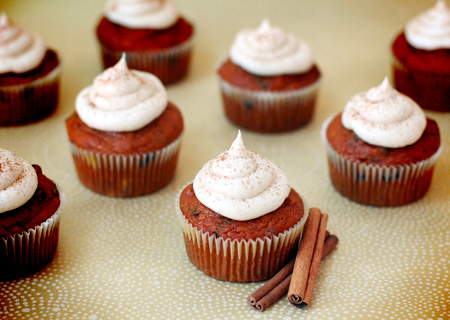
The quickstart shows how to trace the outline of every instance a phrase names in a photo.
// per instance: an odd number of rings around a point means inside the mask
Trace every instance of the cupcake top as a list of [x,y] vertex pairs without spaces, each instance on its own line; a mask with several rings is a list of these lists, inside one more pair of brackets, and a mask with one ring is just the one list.
[[385,78],[382,84],[365,92],[359,93],[352,97],[345,107],[342,116],[342,123],[344,127],[355,132],[360,139],[369,144],[389,148],[400,148],[415,143],[422,135],[425,129],[427,121],[422,109],[411,99],[392,88],[387,78]]
[[82,90],[77,97],[76,102],[76,110],[79,116],[86,125],[97,130],[117,132],[126,132],[139,130],[160,116],[166,108],[168,103],[168,99],[166,91],[163,85],[159,79],[150,73],[128,69],[124,54],[120,61],[114,66],[106,70],[94,79],[94,84]]
[[149,29],[165,29],[175,24],[179,17],[179,12],[173,0],[111,0],[107,2],[105,9],[105,16],[111,21],[120,25],[133,29],[140,29],[144,28]]
[[435,6],[425,12],[422,13],[415,17],[406,24],[405,29],[405,35],[408,43],[415,48],[425,50],[450,49],[450,8],[446,5],[445,0],[438,0]]
[[33,167],[28,162],[9,151],[0,148],[0,214],[17,208],[23,205],[32,197],[38,186],[38,180],[37,175]]
[[313,58],[311,49],[307,44],[294,35],[283,30],[277,27],[272,27],[268,21],[265,19],[257,29],[246,29],[238,33],[230,50],[230,59],[236,64],[251,73],[262,76],[272,76],[284,74],[294,74],[303,73],[311,69],[313,65]]
[[221,215],[234,220],[246,221],[259,217],[275,210],[281,206],[290,193],[291,188],[287,176],[276,166],[272,162],[253,152],[246,149],[240,132],[228,151],[223,152],[216,158],[206,163],[196,176],[193,183],[195,195],[202,204]]
[[11,72],[16,73],[24,73],[33,69],[41,63],[45,55],[47,48],[46,44],[41,36],[17,25],[8,19],[6,13],[2,12],[0,16],[0,73],[7,73]]

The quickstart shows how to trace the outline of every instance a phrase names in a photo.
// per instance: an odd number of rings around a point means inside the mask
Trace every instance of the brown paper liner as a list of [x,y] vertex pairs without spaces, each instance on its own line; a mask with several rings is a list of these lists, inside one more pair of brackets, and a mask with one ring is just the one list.
[[358,203],[376,206],[395,206],[404,205],[418,200],[424,196],[428,190],[431,182],[434,166],[438,158],[442,151],[442,144],[439,148],[430,158],[415,163],[396,166],[385,166],[361,163],[347,159],[336,152],[326,139],[326,131],[329,124],[335,115],[326,120],[322,128],[322,138],[326,146],[331,181],[336,190],[346,197]]
[[284,132],[293,130],[301,127],[308,123],[312,119],[319,87],[320,87],[320,79],[313,84],[302,89],[277,92],[255,91],[238,88],[225,81],[219,77],[223,105],[226,116],[232,123],[243,128],[259,132]]
[[16,85],[0,87],[0,125],[3,126],[23,124],[40,120],[51,114],[57,106],[59,94],[59,83],[61,68],[61,64],[43,77],[27,84]]
[[429,73],[406,69],[393,55],[392,60],[392,68],[394,85],[397,90],[415,100],[422,108],[442,112],[450,112],[450,74]]
[[193,38],[192,36],[191,38],[179,45],[166,49],[150,51],[119,51],[111,50],[101,45],[100,46],[103,65],[105,69],[114,66],[120,59],[123,53],[125,53],[127,64],[129,68],[148,72],[153,74],[159,78],[165,85],[176,82],[182,79],[187,75],[189,68]]
[[179,151],[181,136],[164,148],[149,153],[125,155],[96,152],[80,148],[71,142],[70,145],[74,162],[79,178],[83,185],[93,191],[104,195],[118,197],[131,197],[143,195],[151,193],[163,188],[172,180],[175,174]]
[[36,227],[15,235],[4,238],[0,238],[0,281],[7,281],[16,279],[27,276],[38,271],[48,264],[53,258],[57,248],[59,235],[59,224],[62,212],[65,202],[65,197],[59,186],[58,188],[60,199],[60,205],[57,211],[49,218]]
[[195,266],[206,274],[216,279],[235,282],[251,282],[267,280],[275,275],[293,256],[297,249],[299,239],[308,215],[308,209],[306,204],[303,199],[304,205],[304,214],[301,220],[290,229],[271,238],[258,239],[254,240],[239,240],[224,239],[204,232],[192,226],[183,215],[180,209],[179,204],[180,192],[177,198],[176,207],[176,211],[182,227],[185,243],[187,253],[190,260]]

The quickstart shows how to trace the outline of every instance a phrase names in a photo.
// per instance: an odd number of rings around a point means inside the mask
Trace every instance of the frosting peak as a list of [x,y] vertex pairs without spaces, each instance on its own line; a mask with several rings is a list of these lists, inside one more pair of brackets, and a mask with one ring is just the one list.
[[201,203],[220,214],[231,219],[244,221],[253,219],[273,211],[280,207],[289,194],[291,188],[285,174],[271,162],[256,153],[246,150],[240,131],[229,151],[225,151],[215,159],[208,161],[195,177],[193,185],[195,194]]
[[408,22],[405,27],[405,36],[409,44],[416,48],[425,50],[448,49],[450,48],[450,9],[446,4],[444,0],[438,0],[435,6],[425,12],[418,15]]
[[32,197],[38,186],[38,180],[37,175],[33,167],[26,161],[7,150],[0,148],[0,214],[17,208],[23,205]]
[[228,152],[228,155],[231,157],[235,157],[244,156],[247,150],[246,150],[244,142],[242,138],[241,132],[239,129],[238,134],[238,135],[234,142],[232,144]]
[[345,107],[342,116],[342,122],[344,127],[355,132],[358,137],[370,144],[390,148],[400,148],[414,143],[421,137],[426,125],[426,118],[421,108],[411,99],[392,88],[387,78],[385,78],[382,84],[365,92],[360,93],[351,98]]
[[24,73],[33,69],[39,65],[44,57],[47,47],[42,37],[15,24],[8,18],[5,12],[2,12],[0,18],[0,74],[9,72],[20,73]]
[[313,63],[312,52],[308,45],[294,35],[276,27],[272,27],[268,20],[263,20],[258,29],[246,29],[238,33],[230,50],[230,58],[234,63],[239,65],[250,73],[263,76],[271,76],[283,74],[292,74],[306,72],[312,67]]
[[106,17],[111,21],[126,27],[133,29],[147,28],[150,29],[163,29],[172,26],[177,20],[179,16],[178,10],[173,0],[111,0],[106,4],[105,13]]
[[114,66],[107,69],[94,80],[94,84],[82,90],[78,96],[76,102],[76,110],[83,122],[89,126],[98,130],[119,132],[124,131],[135,131],[145,126],[158,117],[166,108],[168,101],[166,90],[158,78],[149,73],[128,69],[124,54],[120,61]]

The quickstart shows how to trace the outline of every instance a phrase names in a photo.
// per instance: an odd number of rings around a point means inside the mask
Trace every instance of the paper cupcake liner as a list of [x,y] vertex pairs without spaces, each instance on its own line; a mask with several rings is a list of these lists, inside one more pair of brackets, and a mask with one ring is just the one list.
[[153,74],[159,78],[165,85],[179,81],[187,75],[189,68],[193,38],[191,37],[190,39],[177,46],[166,49],[150,51],[121,51],[111,50],[101,45],[101,52],[104,69],[114,66],[120,59],[123,53],[126,53],[126,60],[129,68],[148,72]]
[[320,79],[310,86],[301,89],[278,92],[257,91],[242,89],[232,85],[219,77],[224,110],[227,118],[236,125],[252,131],[263,132],[284,132],[296,129],[308,123],[312,118],[318,92],[320,85]]
[[267,280],[275,275],[289,260],[295,254],[303,228],[308,216],[308,211],[306,203],[304,201],[304,214],[300,221],[288,230],[270,238],[251,240],[233,240],[215,236],[202,231],[192,226],[184,216],[181,211],[179,204],[179,200],[183,187],[177,197],[176,206],[176,210],[183,232],[187,254],[190,260],[197,268],[215,279],[236,282],[251,282]]
[[322,137],[326,147],[331,181],[336,190],[346,197],[356,202],[363,204],[377,206],[395,206],[404,205],[418,200],[424,196],[428,190],[431,182],[434,166],[438,158],[442,151],[442,144],[439,148],[430,158],[414,163],[395,166],[388,166],[362,163],[344,158],[329,144],[326,138],[326,131],[329,124],[334,117],[332,115],[324,124],[322,128]]
[[4,126],[13,125],[18,125],[40,120],[51,114],[57,106],[59,94],[59,81],[61,69],[61,64],[43,77],[26,84],[7,86],[0,86],[0,125]]
[[15,235],[0,238],[0,281],[5,281],[12,280],[29,275],[41,269],[49,263],[53,258],[57,248],[59,235],[59,225],[62,212],[65,202],[65,197],[58,185],[58,189],[60,196],[60,205],[56,212],[49,218],[36,227]]
[[162,149],[142,154],[133,154],[129,155],[101,153],[80,148],[74,144],[70,143],[72,154],[77,172],[80,180],[85,186],[93,191],[104,195],[118,197],[132,197],[152,193],[164,187],[171,181],[174,176],[178,158],[181,136],[173,142]]
[[399,91],[415,100],[422,108],[430,110],[445,112],[450,112],[450,74],[425,73],[425,72],[410,70],[406,69],[395,57],[392,57],[392,69],[395,88]]

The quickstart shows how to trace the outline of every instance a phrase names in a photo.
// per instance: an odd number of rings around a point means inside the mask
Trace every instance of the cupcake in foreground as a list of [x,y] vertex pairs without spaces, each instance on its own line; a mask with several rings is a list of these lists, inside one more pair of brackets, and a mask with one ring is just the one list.
[[29,275],[41,269],[53,259],[58,243],[59,225],[64,199],[63,195],[53,181],[46,177],[39,166],[30,164],[10,151],[0,148],[0,275],[0,281],[12,280]]
[[278,167],[258,154],[247,150],[239,133],[231,148],[206,164],[196,176],[193,182],[184,188],[177,199],[176,210],[182,226],[187,254],[192,263],[203,272],[216,279],[237,282],[261,281],[268,279],[284,266],[296,251],[300,235],[307,217],[305,203],[296,191],[291,188],[287,177]]
[[103,16],[96,29],[96,34],[100,45],[104,68],[111,67],[118,62],[123,53],[126,53],[127,62],[130,69],[134,69],[149,72],[155,75],[165,84],[171,84],[184,78],[188,74],[194,31],[194,27],[185,18],[181,17],[173,0],[109,0],[106,5]]
[[4,126],[25,124],[39,120],[51,114],[56,109],[59,93],[59,86],[60,62],[56,51],[49,49],[41,36],[17,25],[8,18],[4,11],[0,16],[0,125]]
[[276,27],[272,27],[266,19],[257,29],[246,29],[238,33],[226,59],[218,68],[218,72],[224,110],[227,117],[234,124],[246,129],[261,132],[284,132],[296,129],[308,123],[312,118],[321,77],[320,71],[314,62],[311,50],[308,45],[294,35]]
[[110,196],[129,197],[152,193],[166,186],[174,177],[179,151],[181,137],[183,130],[183,118],[178,108],[169,101],[163,84],[152,74],[140,71],[128,69],[124,56],[115,66],[106,70],[96,78],[93,85],[82,90],[76,100],[76,111],[66,122],[74,163],[81,182],[88,188],[98,193]]
[[348,102],[342,114],[330,117],[324,124],[322,130],[322,136],[326,146],[331,181],[336,190],[353,201],[363,204],[378,206],[394,206],[403,205],[417,200],[423,197],[429,189],[435,163],[442,150],[439,131],[437,124],[434,120],[426,118],[422,110],[413,100],[393,89],[386,78],[381,85],[356,95]]
[[444,0],[439,0],[434,7],[414,18],[406,24],[404,31],[397,36],[392,45],[394,82],[396,89],[412,98],[423,108],[437,111],[450,112],[450,10]]

